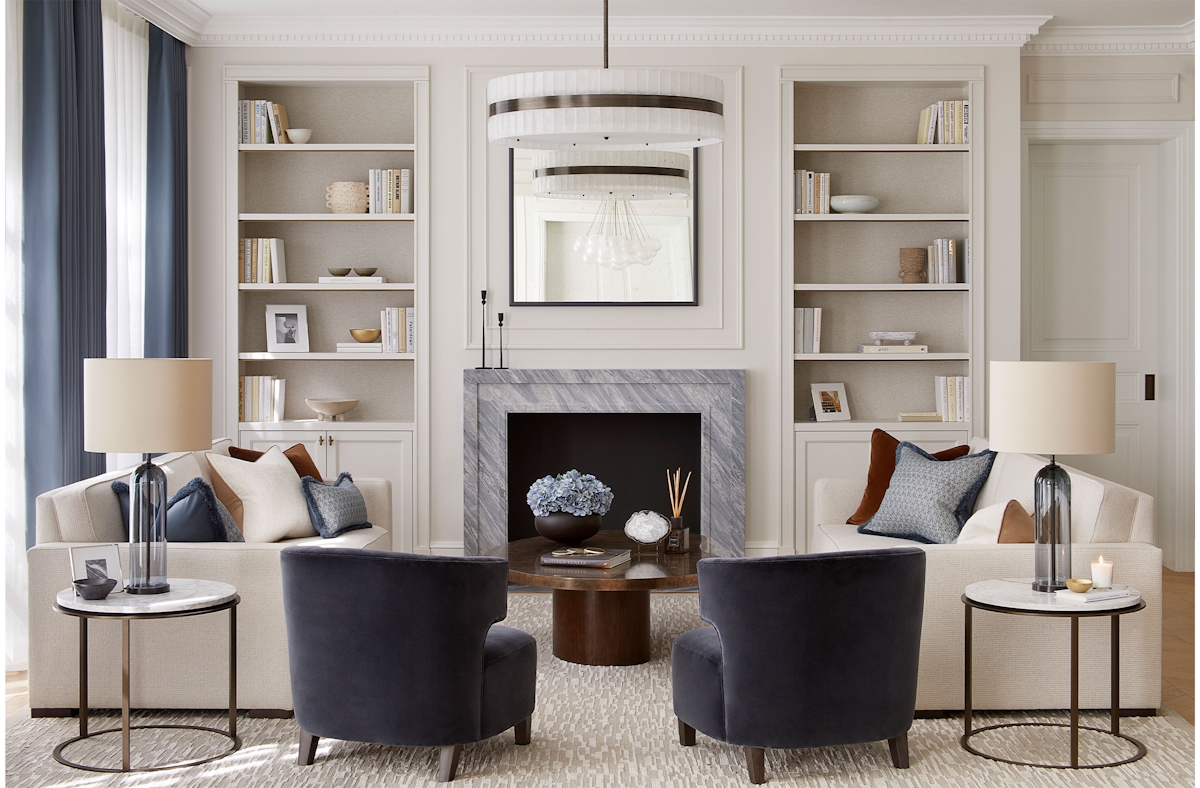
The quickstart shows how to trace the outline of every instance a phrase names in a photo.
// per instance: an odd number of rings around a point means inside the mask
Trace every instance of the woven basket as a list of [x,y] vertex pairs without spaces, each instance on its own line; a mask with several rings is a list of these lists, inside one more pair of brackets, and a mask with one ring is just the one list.
[[368,208],[368,184],[363,182],[337,182],[328,184],[326,194],[326,204],[332,213],[343,214],[357,214],[366,213]]
[[919,284],[924,282],[926,276],[925,271],[927,251],[925,248],[901,248],[899,252],[900,266],[899,276],[903,284]]

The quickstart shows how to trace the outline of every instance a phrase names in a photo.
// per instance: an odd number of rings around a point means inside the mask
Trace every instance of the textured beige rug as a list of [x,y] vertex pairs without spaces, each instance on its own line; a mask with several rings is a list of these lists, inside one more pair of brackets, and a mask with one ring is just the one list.
[[[748,785],[741,750],[699,735],[696,748],[679,747],[671,708],[670,645],[677,634],[700,625],[695,594],[666,594],[653,596],[654,656],[647,665],[617,668],[584,667],[557,661],[550,653],[550,598],[548,594],[512,594],[506,623],[531,633],[540,641],[538,701],[531,746],[515,747],[511,732],[465,748],[457,782],[476,787],[651,786],[666,788]],[[50,759],[54,746],[77,732],[77,720],[27,719],[16,713],[6,721],[6,785],[87,788],[115,785],[166,788],[177,786],[233,786],[253,788],[296,786],[406,786],[434,784],[437,754],[433,748],[397,748],[322,740],[314,767],[295,767],[297,729],[294,720],[239,720],[245,747],[227,758],[203,766],[146,775],[108,776],[68,769]],[[957,744],[962,719],[917,720],[910,734],[911,769],[893,770],[885,743],[767,753],[769,784],[805,786],[1182,786],[1194,784],[1194,730],[1178,717],[1126,719],[1122,729],[1146,743],[1150,755],[1137,763],[1119,768],[1070,773],[1005,765],[968,755]],[[134,737],[134,765],[164,758],[202,757],[223,741],[209,735],[148,731]],[[976,743],[982,749],[1050,760],[1063,758],[1066,734],[1034,732],[997,734]],[[69,747],[68,756],[89,763],[118,763],[119,735]],[[142,722],[194,722],[223,728],[221,714],[138,714]],[[1123,757],[1127,752],[1084,734],[1080,757]],[[977,725],[1019,719],[986,714]]]

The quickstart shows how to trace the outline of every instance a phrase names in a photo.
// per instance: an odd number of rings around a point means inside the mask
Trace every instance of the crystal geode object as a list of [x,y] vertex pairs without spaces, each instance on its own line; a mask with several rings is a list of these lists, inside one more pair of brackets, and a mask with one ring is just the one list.
[[630,539],[643,544],[654,544],[664,538],[670,530],[670,522],[662,515],[656,512],[648,510],[641,510],[633,513],[627,521],[624,528],[624,532]]

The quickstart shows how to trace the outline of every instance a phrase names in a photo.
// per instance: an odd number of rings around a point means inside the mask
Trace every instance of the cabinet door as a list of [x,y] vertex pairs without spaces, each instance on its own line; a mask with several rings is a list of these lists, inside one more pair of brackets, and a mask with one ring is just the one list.
[[413,544],[412,525],[415,520],[412,476],[413,432],[393,431],[377,432],[369,431],[329,430],[326,467],[330,481],[342,472],[349,472],[353,477],[389,479],[392,485],[392,550],[410,552]]
[[326,452],[328,440],[327,434],[323,431],[296,431],[284,430],[262,431],[243,430],[239,432],[239,446],[259,451],[265,451],[272,446],[278,446],[282,451],[300,442],[304,445],[317,468],[324,469],[327,464],[327,456]]

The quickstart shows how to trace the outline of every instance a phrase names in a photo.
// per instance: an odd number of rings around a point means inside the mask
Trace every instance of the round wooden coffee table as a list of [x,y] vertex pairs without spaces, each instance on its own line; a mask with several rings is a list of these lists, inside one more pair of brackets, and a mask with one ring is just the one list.
[[553,654],[561,660],[588,665],[633,665],[648,662],[651,654],[650,590],[697,586],[697,563],[703,556],[697,548],[686,554],[665,554],[651,546],[639,546],[618,530],[605,530],[582,543],[587,546],[630,549],[633,554],[630,562],[610,570],[541,566],[540,556],[562,546],[539,536],[511,542],[488,553],[508,559],[510,582],[553,589]]

